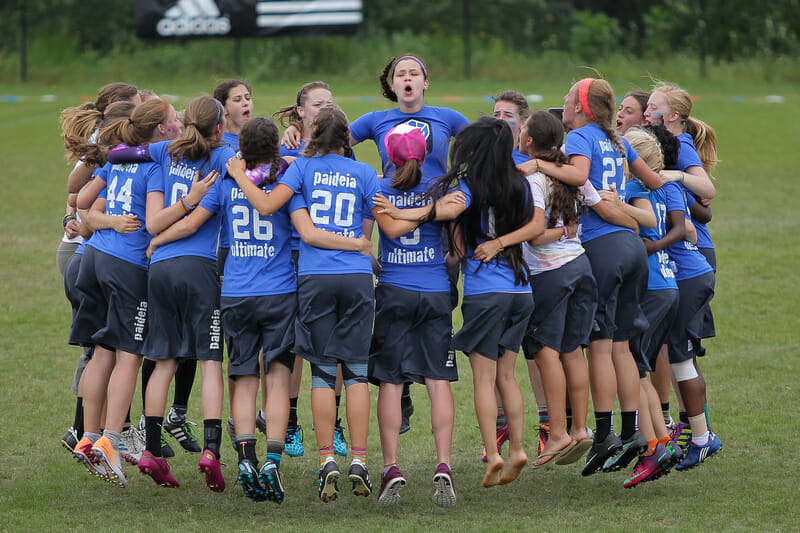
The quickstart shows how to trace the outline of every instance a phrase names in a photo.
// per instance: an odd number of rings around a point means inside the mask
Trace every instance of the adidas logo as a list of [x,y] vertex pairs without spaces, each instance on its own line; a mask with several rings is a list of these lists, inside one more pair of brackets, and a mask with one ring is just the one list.
[[176,5],[166,10],[162,19],[156,25],[157,34],[163,37],[188,36],[216,36],[228,34],[231,30],[231,22],[229,16],[223,16],[214,0],[179,0]]

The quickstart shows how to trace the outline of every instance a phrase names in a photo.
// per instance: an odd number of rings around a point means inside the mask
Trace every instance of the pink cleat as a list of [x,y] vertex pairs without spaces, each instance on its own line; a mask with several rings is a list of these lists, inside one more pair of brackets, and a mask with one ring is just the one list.
[[159,486],[170,488],[177,488],[179,485],[178,481],[170,471],[170,466],[167,459],[163,457],[154,457],[151,452],[145,450],[139,460],[138,465],[140,472],[151,477]]
[[204,449],[199,464],[199,471],[205,474],[205,481],[208,488],[215,492],[222,492],[225,488],[225,481],[221,471],[221,463],[215,454],[210,449]]

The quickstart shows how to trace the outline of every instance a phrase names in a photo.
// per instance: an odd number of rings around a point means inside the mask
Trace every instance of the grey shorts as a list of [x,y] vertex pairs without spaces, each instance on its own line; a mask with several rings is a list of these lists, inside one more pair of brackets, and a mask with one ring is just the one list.
[[640,378],[644,378],[648,372],[654,372],[659,351],[666,341],[679,308],[679,291],[674,289],[648,291],[643,302],[643,308],[650,324],[647,330],[630,340],[630,348],[638,367]]
[[714,293],[714,273],[710,271],[697,277],[677,282],[680,294],[678,314],[674,321],[668,337],[669,357],[670,363],[678,363],[705,355],[705,350],[702,346],[704,309],[712,300]]
[[425,383],[425,378],[449,381],[457,381],[458,375],[455,358],[450,349],[452,326],[450,292],[429,292],[415,291],[380,283],[375,290],[376,309],[375,323],[370,352],[368,376],[371,382],[377,384],[381,382],[400,384],[408,382]]
[[492,293],[464,296],[462,306],[463,326],[456,334],[453,341],[454,348],[468,355],[475,352],[495,361],[508,350],[518,352],[534,308],[532,291],[523,293]]

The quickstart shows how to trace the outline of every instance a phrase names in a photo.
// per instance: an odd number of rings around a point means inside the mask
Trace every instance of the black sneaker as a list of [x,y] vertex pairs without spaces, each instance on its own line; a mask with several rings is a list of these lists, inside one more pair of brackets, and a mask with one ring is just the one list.
[[336,500],[339,492],[338,485],[338,481],[340,474],[337,463],[333,460],[328,460],[317,472],[318,477],[317,481],[319,485],[318,489],[319,497],[325,504]]
[[60,441],[61,445],[69,451],[72,452],[77,444],[78,442],[77,434],[76,430],[71,426],[62,437]]
[[165,434],[162,428],[160,437],[161,447],[161,457],[169,458],[176,456],[173,450],[166,440]]
[[237,479],[244,492],[247,497],[254,501],[264,501],[267,499],[266,492],[260,481],[257,466],[247,459],[242,459],[238,465],[238,474]]
[[352,462],[348,472],[348,477],[352,484],[352,493],[356,496],[362,496],[367,497],[371,495],[372,488],[367,469],[365,465],[357,460]]
[[622,441],[622,449],[618,454],[607,459],[603,465],[603,472],[611,472],[620,470],[628,466],[631,461],[646,451],[648,446],[647,441],[638,430],[629,438]]
[[266,498],[279,504],[283,502],[285,497],[285,491],[278,468],[273,460],[267,459],[261,469],[259,475],[259,479],[266,492]]
[[598,471],[609,458],[615,456],[622,447],[622,443],[613,430],[603,441],[598,442],[596,437],[587,457],[586,464],[582,472],[582,476],[588,476]]
[[202,450],[192,428],[196,424],[184,419],[183,420],[169,421],[163,426],[164,431],[172,437],[175,438],[185,451],[193,453],[200,453]]

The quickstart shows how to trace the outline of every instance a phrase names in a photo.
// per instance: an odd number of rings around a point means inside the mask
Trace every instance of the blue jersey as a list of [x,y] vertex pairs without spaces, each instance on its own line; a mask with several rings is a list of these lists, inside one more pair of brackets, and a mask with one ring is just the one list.
[[[668,230],[668,220],[667,213],[671,211],[679,211],[683,213],[685,208],[680,187],[673,183],[664,184],[660,189],[649,191],[645,190],[637,180],[632,180],[627,183],[627,195],[629,199],[639,197],[648,199],[653,207],[657,223],[655,228],[646,228],[640,227],[640,235],[652,241],[657,241],[665,237]],[[665,248],[648,255],[649,276],[648,281],[648,290],[677,289],[675,274],[671,268],[669,254]]]
[[[701,275],[713,270],[697,247],[686,240],[682,240],[666,248],[671,260],[671,265],[676,274],[676,280],[680,281],[693,278]],[[684,203],[684,213],[687,218],[691,218],[686,201],[686,194],[685,189],[681,188],[681,193]]]
[[[296,277],[289,244],[292,228],[287,204],[269,217],[263,217],[250,203],[234,180],[227,175],[216,183],[199,204],[211,212],[221,214],[225,222],[220,232],[231,243],[225,266],[221,295],[235,297],[271,295],[296,292]],[[271,191],[276,185],[264,185],[260,188],[265,192]]]
[[[380,235],[379,257],[381,264],[381,270],[378,279],[379,283],[422,292],[445,292],[450,289],[442,247],[443,223],[432,221],[421,225],[414,230],[396,239],[390,239],[379,227]],[[403,191],[391,187],[391,178],[384,178],[378,181],[379,191],[398,208],[413,208],[428,205],[432,200],[426,195],[427,187],[421,183],[411,189]],[[373,218],[371,214],[365,218]]]
[[530,160],[530,158],[526,155],[522,154],[519,150],[515,148],[512,152],[512,157],[516,165],[519,165]]
[[[487,263],[473,259],[474,249],[467,247],[466,254],[466,261],[462,269],[463,277],[464,296],[499,292],[516,293],[524,293],[532,291],[529,283],[519,285],[515,284],[515,274],[513,268],[504,260],[497,256]],[[490,210],[482,209],[481,214],[486,235],[494,235],[495,231],[489,220],[493,218]],[[468,210],[472,201],[472,196],[467,183],[462,178],[457,188],[463,192],[466,197],[466,204]],[[476,243],[479,245],[486,240],[478,238]],[[520,177],[528,188],[527,180],[520,176]]]
[[[693,223],[695,226],[697,234],[697,244],[698,248],[714,248],[707,225],[699,222],[692,218]],[[690,209],[697,201],[694,193],[684,187],[683,192],[685,193],[687,206]]]
[[[565,144],[567,156],[579,155],[587,157],[591,161],[590,171],[588,179],[597,190],[610,190],[610,184],[614,184],[621,198],[625,199],[626,178],[624,174],[624,163],[626,158],[629,165],[638,159],[638,155],[624,138],[620,138],[625,149],[625,156],[621,154],[616,144],[594,123],[590,123],[576,130],[570,131],[567,135]],[[604,221],[594,210],[588,208],[583,210],[580,221],[580,228],[579,235],[582,242],[587,242],[603,235],[622,230],[633,231]]]
[[[684,171],[693,166],[704,167],[693,143],[693,139],[689,133],[685,132],[677,136],[679,143],[678,159],[676,164],[669,169]],[[698,241],[697,246],[701,248],[712,248],[714,247],[706,225],[702,223],[692,220],[696,228]],[[689,192],[687,196],[688,207],[691,208],[695,201],[694,197],[688,198],[693,193]]]
[[286,156],[297,157],[302,157],[302,152],[304,151],[306,144],[306,140],[301,140],[298,148],[293,149],[287,147],[283,145],[280,146],[280,156],[282,157]]
[[[229,146],[216,147],[209,156],[196,161],[182,160],[174,162],[166,152],[170,141],[150,144],[150,156],[161,168],[161,179],[148,184],[148,192],[158,191],[164,194],[164,208],[179,202],[182,196],[188,194],[196,172],[200,171],[201,179],[213,169],[224,175],[226,171],[226,163],[235,154]],[[165,244],[157,249],[151,258],[151,263],[182,256],[198,256],[216,260],[216,249],[220,227],[220,217],[215,214],[208,219],[195,233],[182,239]],[[213,185],[219,186],[219,181]]]
[[[290,188],[297,194],[291,199],[290,212],[303,208],[308,209],[311,220],[317,228],[352,238],[360,238],[363,234],[364,215],[374,208],[373,198],[378,191],[377,175],[374,169],[365,163],[360,163],[336,154],[327,154],[323,156],[307,158],[303,157],[296,159],[279,181]],[[298,275],[322,274],[372,273],[371,258],[358,252],[316,248],[301,241],[298,268]]]
[[138,231],[122,235],[113,229],[104,229],[95,231],[88,243],[98,250],[123,260],[146,268],[149,264],[145,253],[151,238],[145,227],[146,199],[148,183],[160,177],[160,167],[154,163],[134,163],[113,165],[108,163],[94,175],[106,183],[106,188],[102,196],[106,198],[105,215],[115,216],[135,215],[142,225]]
[[[222,143],[228,145],[235,152],[239,152],[239,135],[224,131]],[[225,231],[221,231],[219,237],[219,242],[218,244],[220,248],[229,248],[230,244],[227,233]],[[225,223],[225,212],[221,212],[220,215],[221,226],[224,227]]]
[[446,174],[450,139],[471,123],[464,115],[450,108],[424,106],[417,113],[406,114],[397,109],[370,112],[356,119],[350,126],[351,135],[359,142],[369,139],[374,141],[378,149],[382,164],[383,174],[387,176],[395,175],[395,169],[386,152],[384,137],[392,128],[399,124],[408,124],[421,130],[427,141],[427,156],[422,166],[422,182],[426,183],[433,178]]

